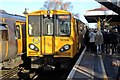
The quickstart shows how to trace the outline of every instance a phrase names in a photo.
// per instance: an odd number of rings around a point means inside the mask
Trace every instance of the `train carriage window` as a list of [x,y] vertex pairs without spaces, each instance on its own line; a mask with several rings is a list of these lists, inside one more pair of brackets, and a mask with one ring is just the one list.
[[26,38],[26,24],[22,24],[22,35],[23,33],[22,37],[25,38]]
[[58,21],[59,33],[61,35],[70,35],[70,16],[58,16]]
[[6,27],[1,25],[0,26],[0,41],[7,41],[8,39],[8,31]]
[[21,38],[20,33],[20,26],[18,25],[16,25],[16,35],[17,39],[20,39]]

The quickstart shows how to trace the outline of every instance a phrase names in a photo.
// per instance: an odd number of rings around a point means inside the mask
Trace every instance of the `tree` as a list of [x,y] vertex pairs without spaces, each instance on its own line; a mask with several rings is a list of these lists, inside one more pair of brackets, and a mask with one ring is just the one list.
[[50,9],[57,10],[62,10],[71,11],[73,7],[71,3],[72,2],[65,2],[64,4],[63,0],[46,0],[44,4],[44,7],[41,9],[48,9],[46,10]]
[[[72,12],[73,6],[71,2],[63,2],[63,0],[47,0],[44,2],[44,6],[41,8],[39,9],[46,10],[51,10],[49,9],[56,10],[63,10],[67,11]],[[73,14],[75,13],[72,13],[75,17],[79,19],[80,18],[80,14],[79,13]]]

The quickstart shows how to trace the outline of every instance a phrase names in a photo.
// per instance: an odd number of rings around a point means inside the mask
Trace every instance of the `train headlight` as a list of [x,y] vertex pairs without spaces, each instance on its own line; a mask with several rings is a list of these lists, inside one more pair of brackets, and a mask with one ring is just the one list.
[[68,45],[66,45],[64,46],[65,50],[67,50],[71,47]]
[[34,49],[35,47],[36,46],[32,44],[28,47],[30,47],[30,49]]
[[38,47],[33,44],[29,44],[29,47],[30,49],[38,52],[39,51]]
[[65,50],[66,49],[62,48],[58,50],[61,52],[64,52]]
[[50,15],[51,19],[53,15],[51,13]]
[[59,51],[62,52],[69,50],[71,46],[68,44],[64,45],[62,48],[61,47]]

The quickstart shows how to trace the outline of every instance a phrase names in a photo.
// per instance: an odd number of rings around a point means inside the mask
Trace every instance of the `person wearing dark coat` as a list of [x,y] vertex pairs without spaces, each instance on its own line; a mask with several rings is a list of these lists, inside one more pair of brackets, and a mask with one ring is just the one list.
[[85,36],[85,44],[87,47],[87,49],[88,51],[90,46],[89,45],[89,38],[90,40],[89,35],[89,30],[87,29]]
[[112,47],[112,56],[115,52],[116,44],[117,41],[115,40],[117,40],[117,36],[115,32],[113,32],[115,31],[111,29],[110,32],[110,44],[112,44],[111,49]]
[[109,34],[106,29],[105,31],[104,29],[103,33],[103,37],[104,45],[103,43],[104,49],[102,50],[106,50],[103,52],[108,53],[109,49],[110,39],[109,38]]

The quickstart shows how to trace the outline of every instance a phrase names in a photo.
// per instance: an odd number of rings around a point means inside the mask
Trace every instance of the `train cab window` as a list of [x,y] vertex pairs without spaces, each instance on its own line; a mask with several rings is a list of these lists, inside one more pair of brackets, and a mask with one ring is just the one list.
[[21,38],[20,33],[20,26],[18,25],[16,25],[16,35],[17,39],[20,39]]
[[31,16],[29,16],[28,19],[28,32],[30,36],[40,36],[40,16],[36,16],[35,14],[35,16],[33,15]]
[[[60,35],[70,35],[70,18],[67,18],[63,16],[64,17],[59,16],[58,18],[58,22],[59,32]],[[65,18],[65,19],[64,20],[64,18]]]
[[7,41],[8,39],[8,31],[6,27],[2,25],[0,25],[0,41]]

